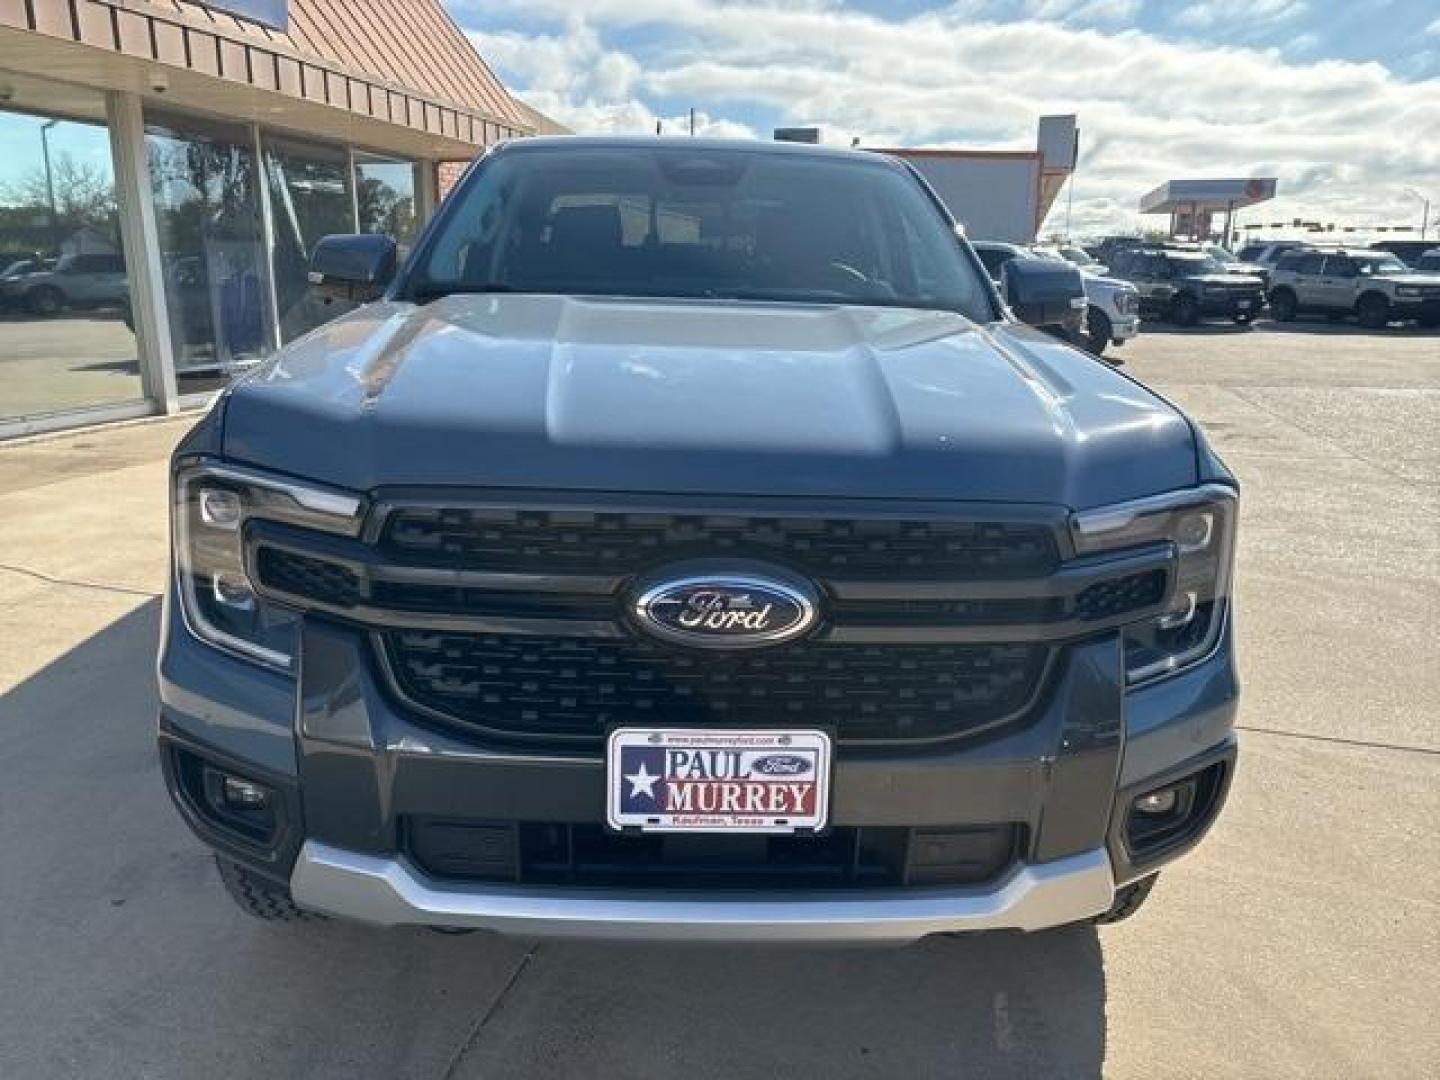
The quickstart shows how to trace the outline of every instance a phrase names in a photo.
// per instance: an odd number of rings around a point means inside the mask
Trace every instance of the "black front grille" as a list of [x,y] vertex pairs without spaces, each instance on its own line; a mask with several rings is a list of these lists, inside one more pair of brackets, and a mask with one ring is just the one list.
[[594,639],[406,631],[384,633],[384,647],[398,690],[407,699],[445,717],[501,734],[599,741],[610,724],[631,723],[767,725],[778,723],[832,728],[842,743],[932,739],[973,733],[999,723],[1024,708],[1037,691],[1049,650],[1026,644],[921,644],[849,645],[806,643],[748,652],[680,651],[642,639]]
[[411,817],[404,820],[404,844],[409,857],[423,871],[438,880],[649,888],[825,888],[983,884],[994,880],[1019,856],[1024,828],[1011,824],[948,828],[836,827],[819,836],[615,834],[600,825],[472,821]]
[[952,578],[1016,578],[1048,575],[1057,567],[1058,553],[1052,533],[1046,524],[876,518],[845,519],[474,508],[402,508],[391,512],[383,528],[380,547],[390,557],[411,563],[498,571],[613,575],[634,573],[662,563],[694,556],[777,558],[819,577]]
[[263,545],[255,558],[261,584],[270,589],[339,607],[352,607],[360,601],[360,583],[356,574],[348,568],[330,561]]
[[1152,570],[1097,582],[1083,589],[1076,598],[1076,617],[1086,621],[1094,621],[1120,615],[1159,603],[1164,597],[1167,579],[1165,570]]

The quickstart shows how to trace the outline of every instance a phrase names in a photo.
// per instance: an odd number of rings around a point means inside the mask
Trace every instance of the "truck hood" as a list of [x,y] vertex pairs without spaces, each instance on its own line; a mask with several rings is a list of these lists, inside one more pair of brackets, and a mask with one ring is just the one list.
[[1187,421],[1168,404],[1098,361],[1034,331],[1005,322],[980,326],[950,312],[782,303],[473,295],[448,297],[425,306],[391,302],[363,307],[296,342],[232,388],[223,406],[223,453],[228,459],[361,491],[394,485],[453,485],[607,491],[1019,501],[1084,508],[1195,484],[1196,441]]

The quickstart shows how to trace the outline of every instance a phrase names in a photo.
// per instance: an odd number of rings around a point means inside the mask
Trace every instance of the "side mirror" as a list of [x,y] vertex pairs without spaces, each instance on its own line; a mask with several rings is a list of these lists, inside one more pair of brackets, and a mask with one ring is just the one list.
[[1052,326],[1065,323],[1074,317],[1075,312],[1086,307],[1084,286],[1081,274],[1073,265],[1053,260],[1034,258],[1018,258],[1009,261],[1004,268],[1004,292],[1008,305],[1019,320],[1033,326]]
[[353,234],[339,234],[322,237],[312,252],[307,279],[311,287],[327,299],[365,303],[380,297],[394,277],[397,266],[397,245],[392,237],[385,235]]

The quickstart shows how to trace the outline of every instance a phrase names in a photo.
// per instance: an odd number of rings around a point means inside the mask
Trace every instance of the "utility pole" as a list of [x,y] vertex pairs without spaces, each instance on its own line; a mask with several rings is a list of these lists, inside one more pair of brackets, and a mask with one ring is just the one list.
[[1409,187],[1402,189],[1408,194],[1421,201],[1423,205],[1421,235],[1421,241],[1428,239],[1427,235],[1428,231],[1429,215],[1431,200],[1416,189]]
[[40,131],[45,174],[50,235],[53,249],[57,255],[60,247],[58,217],[55,199],[51,161],[48,143],[48,131],[57,124],[59,120],[51,120],[41,125]]
[[689,111],[689,133],[692,138],[695,134],[695,110],[692,106]]

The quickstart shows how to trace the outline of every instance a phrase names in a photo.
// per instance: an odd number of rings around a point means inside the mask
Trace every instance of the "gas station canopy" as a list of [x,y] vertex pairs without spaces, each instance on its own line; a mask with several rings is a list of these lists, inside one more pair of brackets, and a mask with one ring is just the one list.
[[1275,178],[1251,177],[1235,179],[1173,180],[1163,184],[1142,197],[1139,208],[1142,214],[1170,214],[1170,236],[1202,239],[1212,235],[1212,221],[1215,215],[1224,214],[1224,230],[1220,235],[1223,242],[1230,242],[1234,211],[1274,198],[1277,182]]
[[1164,183],[1141,198],[1139,209],[1144,214],[1211,213],[1231,211],[1267,201],[1276,195],[1277,178],[1252,177],[1232,179],[1175,180]]

